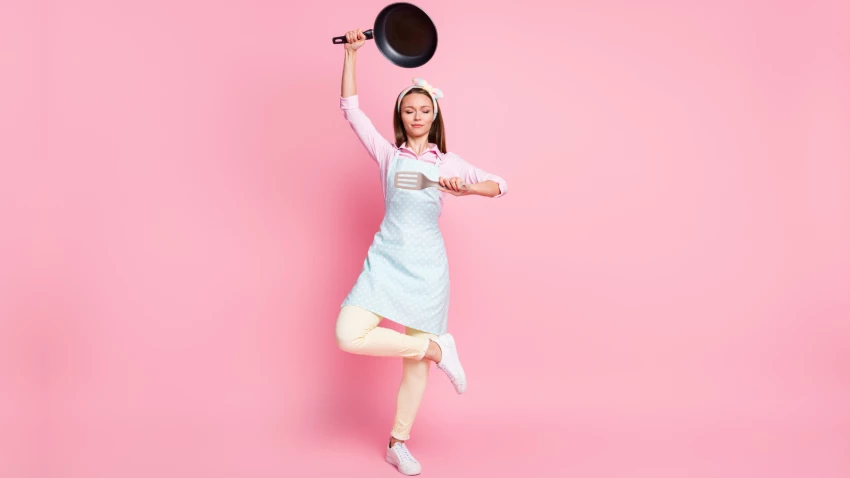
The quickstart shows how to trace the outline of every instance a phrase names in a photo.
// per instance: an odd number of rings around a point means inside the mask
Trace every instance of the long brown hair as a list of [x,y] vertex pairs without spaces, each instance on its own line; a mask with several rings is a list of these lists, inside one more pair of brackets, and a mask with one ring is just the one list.
[[[445,138],[445,129],[443,121],[443,110],[437,102],[438,113],[431,126],[428,137],[428,142],[436,144],[438,148],[443,154],[447,153]],[[396,142],[396,146],[399,147],[407,141],[407,137],[401,117],[401,113],[398,107],[394,105],[394,120],[393,120]],[[422,94],[431,99],[430,95],[426,90],[419,88],[413,88],[405,94],[405,97],[411,94]]]

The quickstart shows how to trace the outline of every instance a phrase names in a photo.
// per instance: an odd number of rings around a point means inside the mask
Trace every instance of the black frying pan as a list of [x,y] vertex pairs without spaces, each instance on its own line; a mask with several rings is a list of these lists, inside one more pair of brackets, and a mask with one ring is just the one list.
[[[381,10],[375,21],[374,28],[363,32],[367,39],[374,39],[378,48],[387,59],[398,66],[409,68],[415,68],[423,65],[431,59],[437,49],[437,33],[434,24],[424,11],[414,5],[407,3],[393,3]],[[333,44],[343,44],[347,42],[345,35],[333,38]]]

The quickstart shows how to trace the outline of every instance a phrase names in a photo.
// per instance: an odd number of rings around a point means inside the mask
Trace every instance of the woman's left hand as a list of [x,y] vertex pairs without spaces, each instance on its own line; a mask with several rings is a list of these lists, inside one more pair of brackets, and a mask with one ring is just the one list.
[[470,194],[472,191],[471,186],[465,183],[460,177],[446,178],[440,177],[439,182],[441,187],[437,188],[442,192],[446,192],[455,196],[464,196]]

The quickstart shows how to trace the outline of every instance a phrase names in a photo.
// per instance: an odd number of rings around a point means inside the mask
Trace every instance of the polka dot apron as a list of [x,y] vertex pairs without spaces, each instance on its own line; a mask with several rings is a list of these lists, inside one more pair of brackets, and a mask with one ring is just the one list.
[[449,273],[445,244],[437,222],[441,212],[440,192],[436,187],[419,190],[398,189],[393,185],[396,171],[423,172],[430,180],[439,180],[438,164],[432,164],[401,156],[398,150],[392,160],[386,179],[385,216],[368,251],[361,273],[341,306],[354,305],[371,311],[398,324],[438,335],[447,332],[449,293]]

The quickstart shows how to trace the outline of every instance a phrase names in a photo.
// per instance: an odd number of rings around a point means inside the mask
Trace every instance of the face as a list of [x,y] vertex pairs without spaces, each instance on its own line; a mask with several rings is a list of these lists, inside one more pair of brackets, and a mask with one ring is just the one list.
[[426,95],[416,93],[412,93],[405,96],[402,100],[400,112],[403,125],[408,138],[415,138],[428,135],[435,117],[433,111],[433,103],[431,97]]

